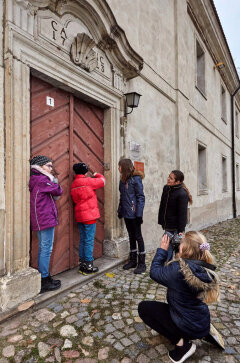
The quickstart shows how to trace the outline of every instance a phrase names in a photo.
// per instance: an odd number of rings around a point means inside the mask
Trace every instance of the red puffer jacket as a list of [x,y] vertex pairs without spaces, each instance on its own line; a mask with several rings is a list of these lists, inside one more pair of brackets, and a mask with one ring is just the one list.
[[71,195],[73,200],[75,204],[75,218],[77,222],[85,222],[89,221],[94,220],[100,217],[96,193],[95,190],[104,187],[105,183],[105,179],[103,175],[96,173],[93,179],[84,175],[76,175],[74,180],[71,186]]

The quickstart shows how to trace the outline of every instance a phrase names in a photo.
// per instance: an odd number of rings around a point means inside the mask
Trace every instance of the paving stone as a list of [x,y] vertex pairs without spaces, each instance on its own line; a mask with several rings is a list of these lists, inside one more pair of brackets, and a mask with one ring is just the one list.
[[49,354],[50,350],[51,350],[49,345],[43,342],[39,342],[38,344],[38,348],[39,356],[43,358],[44,358]]
[[127,338],[123,338],[122,340],[121,338],[121,343],[126,347],[130,346],[132,343],[132,341],[131,340]]
[[23,336],[21,335],[15,335],[10,337],[9,337],[7,341],[7,342],[14,343],[15,343],[23,339]]
[[110,348],[108,347],[107,347],[100,349],[98,352],[98,359],[99,361],[107,359],[108,357],[109,352]]
[[67,349],[73,348],[72,347],[72,341],[68,339],[65,339],[64,344],[62,347],[62,350]]
[[70,351],[65,351],[63,352],[63,356],[66,358],[77,358],[81,355],[80,354],[78,351],[74,350],[68,350]]
[[137,358],[137,362],[140,363],[149,363],[150,361],[150,359],[144,354],[142,354]]
[[46,309],[42,309],[38,311],[35,314],[36,319],[40,322],[45,323],[47,323],[54,319],[56,316],[56,314]]
[[13,357],[15,354],[15,347],[13,345],[9,345],[9,346],[3,348],[2,353],[3,356],[7,358]]
[[89,346],[93,346],[94,341],[92,337],[90,336],[88,336],[84,338],[83,337],[82,342],[83,344]]
[[64,337],[74,337],[78,335],[74,327],[70,325],[67,325],[63,326],[60,330],[60,335]]

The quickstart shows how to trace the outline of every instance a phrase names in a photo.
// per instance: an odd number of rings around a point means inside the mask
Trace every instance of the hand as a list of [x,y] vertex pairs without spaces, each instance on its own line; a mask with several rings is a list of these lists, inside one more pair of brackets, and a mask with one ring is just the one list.
[[169,237],[165,234],[164,234],[161,241],[160,246],[160,248],[164,249],[164,250],[168,251],[170,241]]
[[58,180],[55,176],[52,181],[54,181],[52,182],[58,184]]
[[118,218],[121,219],[122,219],[122,216],[119,212],[118,214]]
[[143,218],[141,217],[136,217],[136,221],[138,225],[141,225],[143,222]]
[[97,173],[98,172],[94,172],[93,174],[94,178],[95,176]]

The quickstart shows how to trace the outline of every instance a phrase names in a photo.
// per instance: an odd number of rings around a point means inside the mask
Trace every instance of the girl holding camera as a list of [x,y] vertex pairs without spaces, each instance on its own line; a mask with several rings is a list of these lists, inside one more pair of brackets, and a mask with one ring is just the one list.
[[141,230],[141,225],[143,222],[143,211],[145,203],[145,196],[144,196],[142,180],[144,177],[144,172],[136,171],[131,160],[129,159],[121,159],[118,165],[118,169],[121,175],[119,184],[120,198],[118,210],[118,218],[124,218],[125,224],[129,235],[130,247],[130,260],[123,267],[124,271],[135,267],[134,274],[140,274],[146,271],[145,256],[145,248]]
[[[208,304],[218,301],[219,295],[219,287],[217,274],[214,272],[213,257],[210,252],[210,247],[202,233],[191,231],[183,235],[180,245],[178,259],[165,264],[167,259],[169,244],[169,237],[165,234],[162,238],[161,243],[152,262],[150,272],[150,276],[153,280],[162,285],[167,287],[167,303],[152,301],[142,301],[138,306],[139,315],[144,322],[153,329],[171,341],[176,347],[168,354],[172,362],[179,363],[183,362],[195,352],[196,346],[190,340],[205,338],[210,342],[210,316]],[[223,342],[220,335],[218,338],[218,346],[223,347]]]

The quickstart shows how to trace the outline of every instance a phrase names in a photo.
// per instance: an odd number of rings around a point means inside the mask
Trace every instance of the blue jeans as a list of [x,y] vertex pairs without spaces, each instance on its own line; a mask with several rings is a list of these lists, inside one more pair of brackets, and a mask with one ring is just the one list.
[[96,229],[96,223],[92,224],[90,224],[78,223],[78,226],[80,233],[79,256],[80,261],[93,261],[93,253],[94,241]]
[[38,231],[37,230],[37,234],[39,242],[38,255],[38,269],[41,274],[41,277],[44,278],[48,276],[49,274],[49,268],[50,258],[53,246],[54,234],[54,227],[53,227]]

